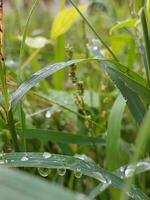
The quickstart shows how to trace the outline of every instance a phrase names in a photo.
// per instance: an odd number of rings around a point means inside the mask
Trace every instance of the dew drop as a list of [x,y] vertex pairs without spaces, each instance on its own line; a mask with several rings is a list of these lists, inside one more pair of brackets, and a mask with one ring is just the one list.
[[128,177],[133,175],[135,171],[135,167],[131,166],[128,166],[125,171],[125,177]]
[[68,101],[66,100],[63,101],[64,104],[68,104]]
[[81,169],[79,168],[77,168],[74,173],[76,178],[81,178],[82,176]]
[[94,51],[98,50],[98,46],[93,46],[93,50],[96,50]]
[[46,118],[50,118],[52,115],[50,111],[47,111],[45,114],[45,116]]
[[38,170],[39,174],[43,177],[47,177],[51,172],[51,170],[47,168],[38,168]]
[[84,154],[75,154],[74,157],[85,161],[94,163],[94,159],[93,161],[91,158]]
[[57,169],[57,173],[61,176],[64,176],[66,173],[66,169],[64,168],[60,169]]
[[48,152],[44,152],[43,155],[44,158],[47,159],[51,157],[52,155]]
[[108,181],[106,177],[104,176],[103,175],[103,174],[99,172],[95,172],[94,175],[97,179],[103,183],[108,183]]
[[21,159],[21,161],[28,161],[28,157],[27,156],[23,156]]
[[4,163],[7,164],[8,162],[7,158],[6,160],[5,158]]
[[4,160],[0,160],[0,165],[1,165],[5,164]]
[[138,163],[137,164],[136,166],[138,171],[139,171],[142,170],[140,171],[149,170],[150,169],[150,165],[149,162],[143,161],[142,161]]
[[75,200],[88,200],[87,197],[83,196],[85,195],[79,194],[77,195],[76,196]]

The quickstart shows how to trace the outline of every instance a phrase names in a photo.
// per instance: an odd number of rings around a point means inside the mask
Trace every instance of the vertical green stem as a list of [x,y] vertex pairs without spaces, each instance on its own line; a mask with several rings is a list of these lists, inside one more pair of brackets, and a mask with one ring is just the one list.
[[13,141],[15,150],[18,151],[19,151],[18,143],[17,140],[17,136],[14,123],[12,110],[8,108],[10,107],[10,105],[9,96],[7,88],[6,75],[6,70],[4,58],[3,47],[3,0],[0,0],[0,76],[2,87],[2,93],[4,98],[5,104],[5,106],[7,111],[8,119],[7,117],[10,132],[12,136]]
[[147,61],[147,66],[145,70],[146,70],[146,74],[149,86],[150,88],[150,40],[148,30],[146,18],[144,8],[142,9],[141,18],[142,26],[143,30],[144,40],[146,53]]
[[8,123],[10,132],[11,132],[14,145],[15,151],[17,151],[18,153],[19,149],[17,138],[17,135],[14,123],[13,114],[11,107],[8,112]]

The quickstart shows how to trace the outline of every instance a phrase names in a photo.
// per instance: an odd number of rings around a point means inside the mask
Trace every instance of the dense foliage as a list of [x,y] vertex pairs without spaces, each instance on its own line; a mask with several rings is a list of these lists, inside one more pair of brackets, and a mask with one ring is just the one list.
[[[149,109],[150,101],[150,0],[130,0],[126,1],[108,0],[77,1],[73,0],[48,1],[40,0],[26,1],[20,0],[6,1],[0,0],[0,89],[0,182],[1,186],[0,193],[2,199],[48,199],[76,200],[97,199],[101,200],[149,199],[150,191],[149,171],[150,167],[149,148],[150,113]],[[9,168],[19,168],[16,171]],[[30,178],[29,174],[35,175]],[[23,171],[29,173],[24,175]]]

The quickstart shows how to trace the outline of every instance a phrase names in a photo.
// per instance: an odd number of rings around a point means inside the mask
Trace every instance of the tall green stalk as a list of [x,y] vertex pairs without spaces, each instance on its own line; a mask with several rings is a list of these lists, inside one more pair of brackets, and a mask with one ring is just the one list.
[[11,133],[14,145],[15,151],[19,151],[19,149],[17,139],[17,134],[16,132],[14,123],[12,110],[10,108],[9,94],[7,89],[6,72],[5,62],[3,50],[3,0],[0,0],[0,76],[2,87],[2,92],[4,99],[5,108],[7,112],[7,117],[10,133]]
[[145,69],[146,71],[147,78],[149,86],[150,88],[150,41],[148,29],[147,22],[145,14],[144,8],[142,9],[141,18],[142,26],[144,38],[145,48],[147,60],[147,68]]

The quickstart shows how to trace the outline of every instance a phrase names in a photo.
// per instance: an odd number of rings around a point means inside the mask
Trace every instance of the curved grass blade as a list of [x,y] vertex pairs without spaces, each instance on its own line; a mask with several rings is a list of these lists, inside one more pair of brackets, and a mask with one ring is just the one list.
[[107,135],[107,142],[106,149],[107,155],[106,159],[107,167],[109,170],[113,170],[117,169],[120,165],[120,156],[119,152],[120,148],[120,139],[121,123],[123,115],[123,112],[125,108],[126,103],[122,95],[119,95],[114,104],[111,110],[110,115],[108,120]]
[[[44,79],[58,71],[66,67],[71,65],[72,64],[76,64],[82,62],[95,60],[108,61],[108,62],[117,63],[115,62],[110,60],[110,61],[107,60],[99,57],[96,57],[92,59],[82,59],[74,60],[66,62],[57,63],[55,64],[49,65],[46,67],[40,70],[34,74],[33,74],[31,78],[22,84],[20,86],[12,95],[11,100],[11,106],[14,107],[27,92],[40,81]],[[116,65],[125,73],[133,74],[132,75],[132,76],[137,78],[138,77],[139,82],[143,84],[145,84],[144,79],[143,79],[134,72],[130,70],[126,70],[128,69],[124,66],[120,64]],[[95,55],[97,56],[97,54]]]
[[21,129],[17,129],[17,134],[26,138],[32,138],[41,140],[46,141],[50,141],[65,144],[73,144],[86,145],[90,145],[97,144],[104,145],[105,143],[105,139],[102,137],[90,137],[83,135],[68,133],[56,131],[51,130],[37,129],[25,129],[23,132]]
[[27,19],[23,34],[23,36],[20,49],[20,59],[19,57],[20,61],[19,59],[20,63],[21,64],[24,52],[25,41],[27,36],[27,33],[29,25],[32,15],[36,8],[40,0],[35,0],[31,9],[29,13],[29,15]]
[[[124,182],[118,177],[114,174],[104,169],[99,166],[97,166],[95,162],[88,159],[83,158],[83,157],[79,158],[68,156],[63,155],[46,153],[46,157],[44,153],[29,153],[25,152],[27,153],[6,153],[2,155],[3,159],[0,163],[1,166],[16,167],[37,167],[41,168],[62,169],[66,169],[76,171],[80,171],[80,173],[84,175],[89,176],[99,181],[104,183],[108,183],[119,190],[122,190],[124,187]],[[125,194],[137,200],[142,199],[149,200],[149,197],[133,185],[132,184],[130,192],[128,192]]]
[[[112,61],[108,62],[108,60],[99,57],[99,51],[97,54],[97,52],[93,54],[98,57],[92,58],[94,59],[84,59],[74,60],[66,62],[56,63],[58,64],[49,65],[46,67],[33,74],[31,78],[22,84],[20,86],[12,95],[11,100],[11,106],[15,108],[16,105],[27,92],[40,81],[46,78],[59,70],[71,65],[71,64],[75,64],[87,61],[98,60],[102,61],[105,66],[108,65],[105,69],[113,81],[117,86],[120,90],[124,97],[127,101],[127,103],[131,112],[138,123],[142,123],[141,122],[145,113],[145,108],[142,102],[138,96],[140,94],[148,103],[150,99],[150,94],[148,89],[138,82],[125,75],[122,71],[119,71],[114,65],[110,65]],[[128,87],[127,87],[123,81],[125,81],[128,83]],[[118,76],[119,74],[120,78],[119,80]],[[138,94],[136,94],[136,93],[138,89]],[[129,86],[133,89],[131,90]],[[135,93],[134,91],[131,91],[135,89]],[[139,113],[138,115],[135,113]],[[121,77],[123,80],[122,82]]]
[[44,79],[53,74],[61,69],[62,69],[73,64],[75,64],[86,61],[95,60],[93,59],[81,59],[77,60],[74,60],[66,62],[57,63],[55,64],[49,65],[46,67],[33,74],[30,79],[29,79],[22,84],[20,86],[12,95],[11,98],[11,106],[14,107],[17,105],[17,104],[26,93],[34,86],[40,81]]
[[1,200],[11,199],[12,200],[40,200],[59,200],[57,199],[66,200],[76,200],[80,197],[81,200],[90,200],[83,195],[82,194],[83,197],[81,199],[81,194],[75,194],[72,192],[56,184],[50,183],[49,182],[28,174],[19,171],[6,168],[0,167],[0,188]]
[[[116,170],[115,174],[118,176],[122,179],[123,179],[133,176],[131,175],[136,175],[140,174],[144,172],[150,171],[150,158],[146,158],[146,159],[138,161],[134,166],[133,164],[122,166],[117,170]],[[89,195],[89,198],[96,198],[96,196],[97,196],[107,189],[110,185],[109,183],[101,183],[91,191]]]
[[115,25],[111,28],[109,33],[110,35],[115,31],[121,29],[130,27],[134,27],[138,21],[136,18],[130,18],[132,19],[128,19],[124,21],[122,21]]

